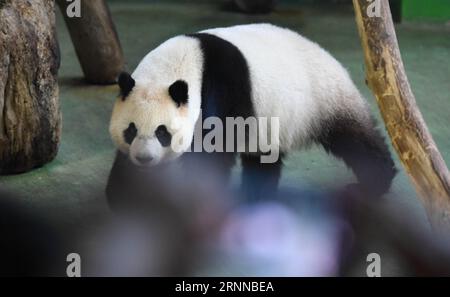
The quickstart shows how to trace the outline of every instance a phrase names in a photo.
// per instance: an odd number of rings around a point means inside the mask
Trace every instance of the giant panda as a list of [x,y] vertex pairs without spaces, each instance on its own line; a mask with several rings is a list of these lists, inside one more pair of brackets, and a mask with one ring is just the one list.
[[[122,73],[118,79],[120,94],[113,109],[110,125],[110,134],[119,151],[109,179],[108,187],[111,194],[113,184],[120,181],[125,162],[149,169],[179,160],[184,164],[208,164],[226,180],[235,161],[237,153],[233,152],[195,153],[189,152],[193,142],[193,135],[197,122],[211,116],[223,119],[231,117],[273,117],[279,119],[277,143],[279,158],[273,163],[261,163],[261,156],[264,152],[241,152],[242,174],[242,187],[249,199],[259,199],[276,194],[282,167],[282,159],[290,152],[307,148],[312,144],[319,144],[329,153],[342,160],[352,169],[358,180],[358,187],[370,195],[379,196],[387,192],[396,173],[395,166],[384,138],[377,128],[368,106],[343,66],[325,50],[315,43],[290,30],[269,24],[252,24],[221,28],[217,28],[171,38],[146,55],[132,74]],[[258,136],[269,134],[270,126],[258,126]],[[174,150],[173,135],[182,136]]]

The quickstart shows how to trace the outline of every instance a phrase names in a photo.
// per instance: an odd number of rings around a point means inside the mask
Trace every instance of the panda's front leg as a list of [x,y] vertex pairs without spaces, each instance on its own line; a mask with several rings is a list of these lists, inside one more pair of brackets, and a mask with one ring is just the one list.
[[[128,156],[118,150],[111,170],[109,176],[106,188],[106,196],[109,207],[114,211],[121,211],[128,208],[139,201],[137,201],[142,195],[142,193],[146,193],[146,185],[148,184],[152,177],[150,173],[142,170],[138,170],[136,166],[129,160]],[[154,171],[158,172],[156,168]]]
[[119,151],[117,151],[115,159],[111,170],[109,175],[107,184],[106,189],[106,195],[108,202],[109,206],[113,209],[118,205],[121,199],[124,195],[124,191],[127,187],[127,173],[129,165],[128,164],[127,156]]
[[254,202],[262,200],[272,199],[276,198],[279,180],[281,175],[282,165],[282,160],[281,156],[273,163],[261,163],[261,156],[257,155],[241,154],[242,166],[242,190],[246,199],[250,202]]

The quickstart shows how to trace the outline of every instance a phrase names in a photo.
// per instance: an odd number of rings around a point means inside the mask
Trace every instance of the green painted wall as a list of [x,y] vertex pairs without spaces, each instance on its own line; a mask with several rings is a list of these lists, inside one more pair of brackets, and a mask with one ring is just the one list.
[[450,21],[450,0],[403,0],[403,20],[423,20],[446,21]]

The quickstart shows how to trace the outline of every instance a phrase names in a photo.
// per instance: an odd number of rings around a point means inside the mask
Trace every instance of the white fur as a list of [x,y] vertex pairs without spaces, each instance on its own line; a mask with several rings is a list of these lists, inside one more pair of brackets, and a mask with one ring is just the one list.
[[[242,52],[248,63],[251,79],[254,106],[257,117],[278,117],[280,125],[279,148],[284,152],[305,147],[319,131],[315,131],[322,120],[342,115],[349,115],[363,124],[371,122],[368,107],[343,66],[318,45],[292,31],[268,24],[255,24],[207,30],[203,32],[215,35],[234,44]],[[155,163],[165,159],[170,159],[180,155],[169,148],[152,147],[147,144],[154,139],[154,131],[160,125],[164,123],[172,134],[183,135],[182,149],[186,151],[192,140],[192,134],[200,112],[203,59],[199,41],[193,37],[179,36],[167,41],[146,56],[131,76],[136,80],[136,85],[125,102],[118,99],[114,109],[110,129],[113,140],[123,152],[128,153],[130,149],[123,139],[123,132],[131,121],[135,123],[139,132],[138,136],[131,146],[131,157],[147,152],[156,157]],[[189,99],[187,108],[178,109],[168,94],[168,87],[179,78],[185,80],[189,86]],[[260,136],[269,135],[264,131],[259,131]]]
[[[124,102],[119,97],[114,107],[110,127],[110,133],[113,140],[121,151],[129,155],[137,165],[136,156],[143,155],[151,155],[154,159],[150,165],[166,160],[170,160],[178,156],[180,151],[186,151],[190,146],[196,121],[200,114],[202,68],[203,62],[198,41],[192,38],[180,36],[167,41],[144,57],[132,75],[136,85]],[[186,81],[189,87],[188,95],[189,97],[187,107],[178,108],[168,93],[169,87],[179,79]],[[165,125],[170,133],[179,136],[174,139],[180,141],[175,144],[179,147],[176,152],[171,147],[163,148],[157,140],[154,133],[159,125]],[[130,146],[124,141],[123,132],[131,122],[135,123],[138,130],[138,135]]]
[[[203,31],[226,40],[237,46],[246,58],[249,65],[252,85],[253,99],[256,115],[260,117],[278,117],[280,122],[280,150],[286,152],[304,147],[309,144],[312,136],[319,132],[313,129],[318,126],[319,121],[341,114],[348,114],[364,123],[370,122],[370,116],[368,107],[343,66],[321,47],[298,34],[290,30],[267,24],[254,24],[207,30]],[[266,131],[260,131],[260,135],[267,135]]]

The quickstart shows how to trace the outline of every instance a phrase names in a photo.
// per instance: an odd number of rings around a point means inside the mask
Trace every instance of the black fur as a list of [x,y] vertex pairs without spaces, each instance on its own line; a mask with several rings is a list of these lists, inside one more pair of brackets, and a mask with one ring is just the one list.
[[188,101],[188,85],[185,81],[181,80],[178,80],[169,87],[169,93],[173,100],[174,100],[178,107],[187,103]]
[[165,125],[159,125],[155,132],[155,135],[163,147],[167,147],[171,145],[172,136],[168,130],[167,129]]
[[135,86],[135,82],[131,75],[125,72],[121,72],[118,79],[118,83],[120,88],[120,94],[122,98],[122,100],[125,100],[134,87]]
[[204,59],[202,83],[202,101],[201,106],[204,118],[211,116],[216,116],[224,120],[227,117],[242,117],[246,118],[255,115],[252,100],[252,94],[249,68],[246,59],[237,47],[229,42],[210,34],[198,33],[189,36],[199,39],[200,41]]
[[280,156],[276,163],[260,163],[260,156],[254,155],[241,154],[242,167],[243,167],[242,177],[243,183],[242,182],[243,191],[247,199],[253,201],[257,201],[261,199],[275,199],[282,168],[282,161],[283,155]]
[[131,144],[136,136],[137,134],[137,129],[134,123],[132,123],[134,122],[130,123],[128,128],[123,132],[124,136],[124,139],[126,143],[131,145]]
[[[109,175],[107,184],[106,189],[106,194],[108,201],[109,206],[113,209],[117,209],[120,210],[121,205],[116,205],[123,200],[119,198],[127,195],[125,190],[131,187],[131,185],[134,186],[134,180],[130,178],[130,169],[128,156],[118,151],[115,158],[112,168]],[[137,172],[135,169],[131,172]]]
[[[248,64],[244,56],[236,46],[225,40],[210,34],[200,33],[189,36],[199,39],[204,59],[202,82],[202,99],[201,106],[204,119],[211,116],[219,117],[223,122],[228,117],[241,117],[245,119],[255,115],[252,99],[252,91]],[[267,181],[276,189],[281,170],[281,161],[274,164],[260,164],[260,157],[256,155],[252,157],[243,157],[243,173],[242,186],[249,198],[257,199],[263,191],[260,182]],[[230,170],[235,162],[235,153],[216,153],[217,156],[205,157],[208,168],[216,168],[218,175],[228,178]],[[195,161],[190,163],[198,167],[201,162]],[[185,154],[187,159],[193,159],[189,154]],[[209,130],[204,130],[203,135],[207,134]],[[225,126],[223,133],[227,133]],[[258,171],[264,172],[261,176]],[[227,145],[224,140],[224,148]]]
[[377,130],[375,121],[366,127],[364,127],[356,121],[345,117],[331,119],[321,130],[322,134],[318,139],[327,152],[331,153],[337,157],[343,159],[347,166],[351,168],[357,177],[361,187],[365,193],[374,197],[380,196],[388,191],[393,179],[397,172],[395,165],[384,138],[379,130]]
[[[156,177],[164,176],[162,168],[153,168],[155,169],[150,171],[140,170],[136,170],[136,166],[131,161],[126,154],[118,151],[108,179],[106,190],[106,194],[110,208],[116,211],[120,212],[130,208],[140,209],[147,201],[150,201],[154,199],[148,199],[150,194],[154,197],[160,197],[159,187],[154,187],[155,184],[160,184],[160,182],[155,182]],[[142,199],[144,197],[146,198],[144,203]]]

